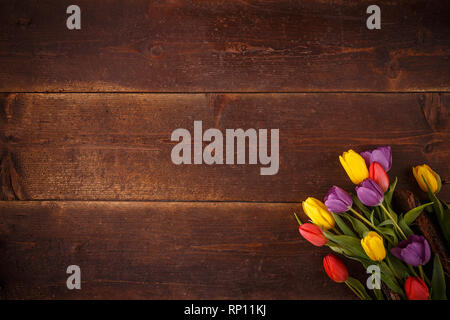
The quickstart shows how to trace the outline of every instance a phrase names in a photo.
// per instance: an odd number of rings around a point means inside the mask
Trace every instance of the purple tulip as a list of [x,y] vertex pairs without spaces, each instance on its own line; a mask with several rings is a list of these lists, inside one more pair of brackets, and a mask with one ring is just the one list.
[[343,213],[347,211],[352,207],[353,201],[350,195],[343,189],[336,186],[333,186],[326,195],[324,199],[324,203],[328,209],[330,211],[334,213]]
[[384,146],[375,149],[371,151],[365,151],[359,154],[364,158],[364,159],[368,168],[369,166],[370,168],[370,164],[374,162],[378,162],[385,170],[387,172],[389,171],[392,165],[392,156],[391,147],[389,146]]
[[378,206],[382,203],[384,198],[384,194],[376,182],[369,178],[367,178],[362,182],[355,188],[357,195],[359,199],[364,205],[373,207]]
[[418,266],[426,264],[430,260],[431,254],[430,247],[426,239],[422,236],[415,235],[411,235],[407,239],[402,241],[395,247],[391,249],[391,254],[399,259],[412,266]]

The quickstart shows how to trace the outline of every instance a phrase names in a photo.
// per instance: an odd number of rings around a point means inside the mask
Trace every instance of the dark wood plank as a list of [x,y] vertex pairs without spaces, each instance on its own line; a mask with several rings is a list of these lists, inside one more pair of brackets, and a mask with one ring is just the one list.
[[[292,212],[299,206],[284,204],[213,203],[87,202],[16,202],[0,201],[0,280],[2,284],[1,296],[10,299],[175,299],[342,299],[355,298],[345,285],[338,285],[328,279],[322,268],[322,257],[330,251],[326,248],[317,248],[300,238]],[[82,289],[70,291],[66,287],[66,267],[72,264],[80,265],[82,278]],[[364,273],[360,266],[348,262],[352,275]]]
[[366,28],[366,9],[374,1],[326,1],[320,0],[298,1],[283,0],[263,1],[219,0],[197,1],[173,0],[169,1],[127,0],[76,1],[82,10],[82,30],[72,32],[66,28],[66,8],[73,2],[65,0],[14,1],[6,0],[0,2],[0,92],[57,91],[156,91],[160,92],[265,91],[412,91],[431,90],[442,91],[450,89],[450,7],[448,1],[404,0],[375,2],[381,7],[382,29],[373,31]]
[[[440,196],[449,200],[449,160],[450,128],[448,120],[449,101],[448,94],[223,94],[216,95],[198,94],[175,95],[155,94],[8,94],[1,97],[1,160],[2,180],[1,197],[6,200],[178,200],[260,201],[291,202],[300,201],[308,195],[323,196],[332,184],[353,188],[338,160],[338,155],[351,147],[359,151],[381,145],[391,145],[393,149],[393,168],[390,173],[391,178],[400,177],[400,186],[415,188],[416,184],[411,172],[412,165],[427,163],[440,173],[445,185]],[[278,174],[270,176],[260,176],[260,165],[174,165],[171,160],[171,151],[176,142],[170,141],[172,131],[178,128],[187,128],[193,133],[193,120],[202,120],[204,130],[215,126],[225,133],[226,128],[280,128],[280,168]]]

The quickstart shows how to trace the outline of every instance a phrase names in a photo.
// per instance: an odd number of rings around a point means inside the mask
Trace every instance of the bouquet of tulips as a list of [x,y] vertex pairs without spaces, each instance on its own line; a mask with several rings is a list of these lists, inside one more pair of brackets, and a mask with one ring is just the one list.
[[[303,210],[312,222],[304,223],[294,214],[300,226],[299,231],[304,238],[315,246],[327,246],[333,251],[360,262],[371,275],[367,281],[367,288],[358,280],[349,276],[347,268],[341,260],[331,253],[323,259],[324,268],[329,277],[336,282],[343,282],[361,299],[385,299],[386,291],[381,290],[382,286],[391,289],[391,297],[414,300],[446,299],[446,288],[444,272],[438,256],[433,256],[428,241],[421,235],[415,234],[411,225],[424,210],[431,207],[436,212],[442,230],[449,230],[450,214],[448,205],[437,199],[436,194],[441,187],[439,176],[426,165],[413,168],[413,173],[421,188],[429,193],[431,202],[418,206],[405,213],[396,213],[392,206],[392,199],[397,180],[390,182],[387,172],[391,169],[392,161],[391,147],[387,146],[358,154],[352,150],[343,153],[339,158],[342,165],[352,182],[357,185],[353,196],[338,186],[333,186],[324,197],[324,202],[309,196],[302,204]],[[427,265],[432,259],[432,265]]]

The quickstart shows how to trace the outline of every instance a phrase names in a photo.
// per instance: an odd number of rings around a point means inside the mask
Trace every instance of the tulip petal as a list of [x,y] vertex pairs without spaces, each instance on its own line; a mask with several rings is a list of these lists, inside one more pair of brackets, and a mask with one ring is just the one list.
[[361,152],[360,154],[363,158],[365,161],[367,167],[369,167],[371,163],[371,156],[372,152],[370,151],[363,151],[365,152]]
[[388,146],[384,147],[380,147],[372,151],[371,158],[371,163],[376,162],[378,162],[384,169],[387,173],[390,169],[392,164],[392,157],[391,148]]
[[417,243],[413,243],[409,245],[406,248],[401,251],[401,256],[403,261],[412,266],[417,266],[422,265],[423,262],[420,253],[421,246]]
[[399,259],[412,266],[417,266],[427,264],[431,257],[431,250],[427,240],[423,236],[415,235],[411,235],[407,239],[402,241],[397,244],[398,245],[390,250],[392,254]]
[[342,201],[333,199],[330,199],[325,202],[325,203],[327,207],[331,211],[335,213],[342,213],[348,211],[348,206],[343,203]]
[[349,151],[343,153],[339,158],[341,163],[347,174],[353,183],[357,184],[361,182],[368,177],[368,170],[365,161],[362,156],[357,153],[353,150],[350,149]]

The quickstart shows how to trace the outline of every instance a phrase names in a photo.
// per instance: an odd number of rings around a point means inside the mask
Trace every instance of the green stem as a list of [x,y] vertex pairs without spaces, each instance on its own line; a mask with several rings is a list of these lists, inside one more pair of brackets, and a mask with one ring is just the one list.
[[[357,217],[371,227],[375,230],[381,235],[383,235],[383,232],[382,232],[373,224],[367,219],[364,217],[362,215],[352,208],[350,208],[350,211],[354,213]],[[387,241],[394,245],[394,243],[386,236]]]
[[404,239],[408,238],[406,236],[397,223],[393,218],[389,211],[382,205],[384,204],[380,204],[380,206],[384,211],[386,214],[391,220],[400,233],[403,237]]
[[425,274],[423,270],[423,267],[422,266],[418,266],[419,272],[420,272],[420,276],[424,282],[428,283],[426,284],[430,286],[431,285],[430,281],[426,275]]
[[359,299],[364,300],[364,298],[350,285],[346,280],[345,283],[352,291]]
[[342,233],[334,227],[331,229],[338,235],[342,235]]
[[380,264],[383,264],[390,275],[396,280],[397,278],[394,273],[393,271],[386,262],[382,261],[381,260]]
[[381,221],[386,220],[382,218],[384,217],[383,216],[381,211],[379,207],[375,207],[375,210],[377,214],[378,220]]
[[302,223],[294,211],[294,215],[300,227],[302,224]]
[[402,286],[400,282],[401,282],[401,278],[396,275],[394,270],[396,269],[392,267],[391,267],[383,261],[384,262],[380,262],[383,263],[387,270],[393,278],[393,279],[397,284],[399,287],[403,287]]
[[383,294],[380,289],[375,289],[373,290],[375,295],[378,301],[379,300],[385,300]]
[[408,265],[408,266],[410,270],[414,276],[418,277],[418,275],[414,269],[411,265]]
[[388,256],[389,255],[386,255],[386,259],[388,266],[391,271],[393,275],[396,279],[400,279],[400,278],[395,271],[395,269],[392,264]]

